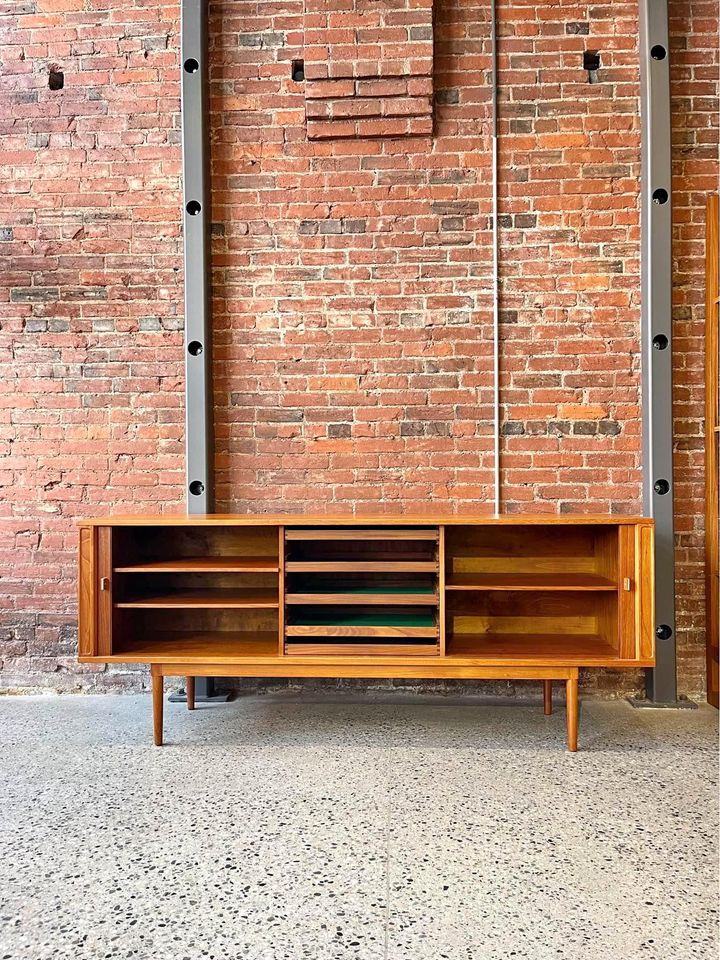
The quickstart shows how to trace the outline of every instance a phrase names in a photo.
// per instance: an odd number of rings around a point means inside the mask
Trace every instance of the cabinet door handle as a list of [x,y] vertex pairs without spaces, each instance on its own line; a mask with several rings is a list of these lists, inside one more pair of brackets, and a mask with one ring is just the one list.
[[107,577],[100,577],[100,591],[108,591],[110,588],[110,579]]
[[623,590],[626,592],[630,592],[632,589],[632,580],[627,577],[623,579]]

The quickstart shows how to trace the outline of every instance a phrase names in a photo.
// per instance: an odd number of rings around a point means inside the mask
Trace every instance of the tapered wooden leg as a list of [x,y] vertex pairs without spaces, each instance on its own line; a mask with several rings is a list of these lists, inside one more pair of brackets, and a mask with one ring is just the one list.
[[544,715],[552,715],[552,680],[543,680]]
[[578,679],[577,674],[572,678],[566,680],[566,703],[567,725],[567,738],[568,750],[571,752],[577,752],[578,736],[578,715],[579,711],[578,696]]
[[187,706],[188,710],[195,710],[195,678],[189,676],[185,678],[185,683]]
[[163,742],[163,712],[164,690],[164,679],[161,672],[154,664],[151,668],[152,682],[153,718],[154,742],[156,746],[162,746]]

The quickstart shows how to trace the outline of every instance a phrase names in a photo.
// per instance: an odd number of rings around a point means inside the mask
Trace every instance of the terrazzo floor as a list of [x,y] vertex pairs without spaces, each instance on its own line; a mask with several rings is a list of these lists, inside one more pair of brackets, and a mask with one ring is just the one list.
[[139,958],[146,960],[546,960],[717,960],[717,712],[705,706],[696,711],[636,711],[624,702],[582,704],[579,754],[565,752],[564,709],[545,719],[539,702],[489,705],[474,701],[253,695],[188,713],[184,706],[166,704],[164,748],[152,747],[150,696],[0,697],[0,960],[41,960]]

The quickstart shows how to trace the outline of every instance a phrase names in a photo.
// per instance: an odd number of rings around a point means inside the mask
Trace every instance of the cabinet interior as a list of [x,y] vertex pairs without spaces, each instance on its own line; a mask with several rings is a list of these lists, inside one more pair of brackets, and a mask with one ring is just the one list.
[[537,658],[610,661],[619,658],[619,535],[617,525],[492,525],[402,528],[235,526],[140,526],[112,528],[112,655],[180,649],[187,657],[238,656],[253,652],[266,656],[393,656],[508,659]]

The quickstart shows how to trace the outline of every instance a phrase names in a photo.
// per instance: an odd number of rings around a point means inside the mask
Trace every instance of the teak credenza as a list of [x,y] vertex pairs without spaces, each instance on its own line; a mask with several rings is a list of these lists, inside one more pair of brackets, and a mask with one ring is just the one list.
[[645,667],[654,665],[652,521],[644,518],[599,516],[511,516],[498,518],[451,516],[210,515],[114,517],[81,521],[79,569],[79,660],[96,663],[146,663],[151,665],[155,742],[161,745],[164,676],[186,676],[189,709],[194,707],[194,676],[509,679],[543,680],[545,713],[552,712],[552,681],[566,683],[568,749],[577,750],[579,667]]

